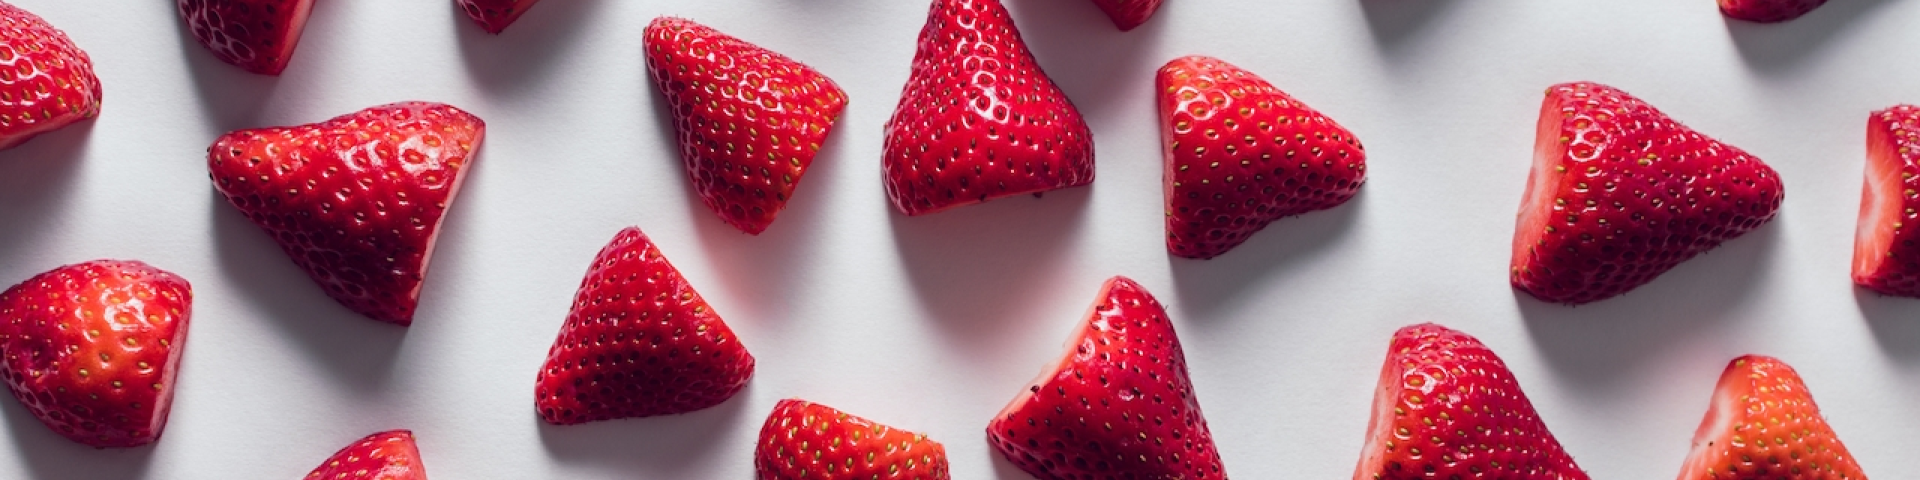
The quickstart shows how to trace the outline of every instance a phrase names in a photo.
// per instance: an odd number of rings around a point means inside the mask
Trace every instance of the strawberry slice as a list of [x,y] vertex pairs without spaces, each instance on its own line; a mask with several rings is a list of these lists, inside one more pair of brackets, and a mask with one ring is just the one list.
[[280,75],[293,55],[310,14],[313,0],[177,0],[178,11],[196,40],[221,60],[253,73],[268,75]]
[[498,34],[503,31],[535,4],[539,0],[455,0],[468,17],[490,34]]
[[990,442],[1006,459],[1042,480],[1096,478],[1180,478],[1195,480],[1226,478],[1221,461],[1189,378],[1185,357],[1172,324],[1159,302],[1139,284],[1123,276],[1107,280],[1089,314],[1066,346],[1064,355],[997,415],[987,428]]
[[363,316],[404,326],[410,325],[439,227],[485,134],[484,121],[453,106],[435,103],[409,102],[374,107],[319,123],[299,126],[240,130],[223,135],[209,148],[209,167],[216,191],[263,229],[334,299]]
[[718,405],[739,392],[751,378],[756,362],[718,315],[638,228],[630,227],[621,231],[596,257],[577,294],[571,310],[536,381],[536,409],[547,423],[564,425],[612,419],[685,413]]
[[1800,17],[1825,4],[1828,0],[1717,0],[1722,13],[1728,17],[1760,23],[1774,23],[1787,21]]
[[101,106],[102,90],[89,56],[72,42],[65,33],[35,14],[10,4],[0,2],[0,73],[0,120],[0,150],[12,148],[37,136],[98,115]]
[[1710,408],[1696,433],[1691,451],[1678,478],[1682,480],[1867,480],[1866,476],[1821,414],[1807,387],[1795,370],[1780,360],[1770,357],[1749,355],[1732,360],[1718,382]]
[[1857,285],[1888,295],[1920,297],[1920,228],[1906,228],[1908,223],[1920,217],[1920,174],[1920,106],[1898,105],[1873,113],[1868,120],[1866,177],[1856,236],[1852,276]]
[[682,157],[693,185],[708,207],[730,225],[757,236],[769,226],[788,201],[848,102],[847,95],[831,80],[806,65],[689,20],[661,16],[647,27],[644,43],[651,77],[670,105]]
[[1072,102],[1039,67],[1000,0],[935,0],[919,39],[909,79],[896,110],[887,123],[883,168],[888,196],[896,208],[907,215],[919,215],[1010,196],[1091,184],[1095,175],[1092,134]]
[[1589,478],[1553,437],[1502,360],[1476,338],[1432,323],[1401,328],[1393,337],[1377,387],[1367,441],[1353,479],[1358,480],[1475,479],[1538,480],[1584,480]]
[[1537,132],[1535,160],[1518,217],[1510,267],[1512,285],[1542,300],[1568,304],[1582,304],[1617,296],[1647,283],[1678,264],[1769,222],[1778,211],[1785,191],[1778,174],[1759,159],[1677,123],[1658,110],[1621,90],[1595,83],[1583,82],[1550,86],[1542,106]]
[[1350,131],[1252,73],[1216,58],[1191,56],[1173,60],[1160,69],[1156,80],[1164,144],[1167,247],[1176,256],[1205,259],[1221,255],[1280,218],[1338,206],[1355,196],[1366,179],[1365,150]]
[[356,480],[426,480],[427,476],[412,432],[407,430],[395,430],[369,435],[340,450],[304,478],[311,480],[351,479]]
[[778,403],[761,430],[754,463],[760,480],[850,480],[861,479],[950,480],[948,457],[943,446],[924,435],[889,427],[830,407],[796,399],[786,399]]
[[158,441],[167,422],[194,299],[189,281],[141,262],[101,260],[65,266],[43,273],[0,293],[0,372],[12,393],[44,424],[70,440],[98,448],[142,446]]
[[1096,5],[1107,14],[1116,26],[1123,31],[1130,31],[1145,23],[1160,7],[1164,0],[1092,0]]

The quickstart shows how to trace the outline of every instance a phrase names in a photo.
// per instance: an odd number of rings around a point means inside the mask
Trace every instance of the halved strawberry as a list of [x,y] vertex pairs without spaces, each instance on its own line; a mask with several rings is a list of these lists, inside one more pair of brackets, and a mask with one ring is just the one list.
[[563,425],[619,418],[679,414],[716,406],[739,392],[752,376],[756,362],[727,325],[638,228],[630,227],[621,231],[596,257],[577,294],[571,310],[536,381],[536,409],[548,423]]
[[1067,345],[1065,353],[995,417],[988,427],[989,442],[1007,459],[1025,471],[1043,480],[1092,478],[1225,479],[1221,461],[1191,383],[1184,354],[1172,324],[1159,302],[1141,286],[1124,276],[1107,280],[1093,307]]
[[1771,23],[1782,22],[1800,17],[1823,5],[1828,0],[1718,0],[1718,4],[1723,14],[1731,18],[1763,23]]
[[371,434],[340,450],[304,477],[310,480],[427,480],[425,469],[412,432],[408,430],[395,430]]
[[1085,185],[1094,179],[1094,153],[1091,133],[1077,109],[1036,62],[1000,0],[935,0],[919,39],[910,77],[894,114],[886,124],[883,167],[889,199],[905,215],[920,215],[1003,197]]
[[1129,31],[1145,23],[1160,7],[1164,0],[1092,0],[1095,4],[1105,12],[1119,29],[1123,31]]
[[1682,262],[1771,221],[1778,211],[1785,191],[1777,173],[1758,158],[1692,130],[1644,102],[1620,90],[1588,81],[1550,86],[1540,111],[1534,162],[1517,221],[1510,266],[1512,285],[1543,300],[1569,304],[1583,304],[1619,295],[1647,283]]
[[14,147],[34,137],[98,115],[101,106],[102,90],[88,55],[71,41],[66,34],[37,15],[0,1],[0,150]]
[[1795,370],[1780,360],[1771,357],[1748,355],[1733,360],[1720,378],[1709,410],[1696,433],[1691,451],[1678,478],[1682,480],[1867,480],[1866,476],[1823,417],[1810,392]]
[[867,479],[950,480],[949,462],[943,446],[924,435],[893,428],[822,405],[795,399],[786,399],[778,403],[761,430],[755,456],[756,473],[761,480],[863,480]]
[[1173,60],[1159,70],[1156,81],[1165,151],[1164,185],[1168,250],[1176,256],[1205,259],[1221,255],[1279,218],[1339,206],[1355,196],[1366,179],[1365,150],[1350,131],[1250,72],[1212,57],[1190,56]]
[[178,10],[195,39],[221,60],[254,73],[279,76],[292,57],[311,11],[313,0],[177,0]]
[[485,134],[484,121],[453,106],[435,103],[409,102],[375,107],[312,125],[241,130],[222,135],[209,149],[209,168],[216,191],[262,228],[332,297],[353,311],[381,321],[410,325],[439,227]]
[[469,18],[488,32],[492,34],[499,34],[540,0],[455,0]]
[[644,43],[651,77],[673,111],[673,122],[684,163],[695,188],[707,206],[728,223],[755,236],[770,225],[791,196],[847,104],[847,95],[831,80],[806,65],[689,20],[661,16],[647,27]]
[[0,295],[0,371],[14,396],[48,427],[74,441],[99,448],[140,446],[158,441],[166,425],[192,310],[192,287],[185,279],[141,262],[101,260],[59,267],[14,286]]
[[1584,480],[1589,478],[1554,438],[1502,360],[1475,337],[1437,325],[1425,324],[1401,328],[1392,338],[1376,391],[1367,442],[1353,478],[1357,480],[1476,479],[1531,480]]
[[1889,295],[1920,297],[1920,224],[1908,224],[1920,221],[1920,143],[1920,108],[1912,105],[1897,105],[1871,114],[1868,119],[1866,176],[1856,236],[1853,265],[1853,279],[1857,285]]

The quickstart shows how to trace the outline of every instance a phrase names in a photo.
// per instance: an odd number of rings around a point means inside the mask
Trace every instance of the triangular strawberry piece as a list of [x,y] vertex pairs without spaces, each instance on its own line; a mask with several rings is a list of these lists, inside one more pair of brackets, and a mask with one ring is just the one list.
[[313,0],[177,0],[178,10],[195,39],[221,60],[251,72],[266,75],[279,75],[284,70],[294,53],[311,11]]
[[1776,23],[1796,19],[1825,4],[1828,0],[1718,0],[1721,12],[1728,17],[1760,23]]
[[310,480],[331,480],[340,479],[363,480],[427,480],[425,469],[412,432],[407,430],[394,430],[367,436],[340,450],[304,477]]
[[1913,223],[1913,212],[1920,211],[1920,197],[1908,192],[1920,191],[1920,106],[1898,105],[1872,114],[1868,120],[1866,174],[1854,252],[1853,277],[1857,285],[1885,294],[1920,298],[1920,223]]
[[1105,283],[1095,305],[1067,344],[1063,358],[1051,366],[996,416],[987,429],[991,443],[1003,456],[1023,470],[1043,480],[1094,478],[1177,478],[1198,480],[1226,478],[1218,453],[1190,381],[1183,351],[1165,310],[1150,293],[1129,278],[1116,277]]
[[1719,379],[1710,408],[1696,433],[1691,451],[1678,478],[1682,480],[1867,480],[1865,474],[1825,420],[1806,385],[1794,369],[1776,358],[1749,355],[1732,360]]
[[1096,5],[1108,15],[1118,29],[1125,31],[1129,31],[1143,24],[1150,19],[1160,7],[1164,0],[1092,0]]
[[756,470],[761,480],[862,479],[950,480],[948,457],[943,446],[924,435],[894,428],[826,406],[796,399],[786,399],[778,403],[763,425],[755,455]]
[[468,17],[490,34],[499,34],[514,22],[529,9],[540,0],[454,0]]
[[734,333],[639,229],[630,227],[621,231],[596,257],[580,287],[571,310],[536,381],[536,409],[548,423],[563,425],[629,417],[641,417],[684,413],[716,406],[739,392],[751,377],[756,363]]
[[439,228],[485,135],[485,123],[479,118],[447,104],[408,102],[371,108],[320,123],[299,126],[240,130],[223,135],[209,148],[209,167],[216,190],[250,219],[267,231],[297,265],[307,272],[327,294],[355,312],[382,321],[410,326]]
[[37,136],[98,115],[102,102],[102,87],[87,53],[74,44],[65,33],[34,14],[11,4],[0,2],[0,47],[7,51],[6,66],[23,70],[8,75],[0,86],[0,150],[15,147]]

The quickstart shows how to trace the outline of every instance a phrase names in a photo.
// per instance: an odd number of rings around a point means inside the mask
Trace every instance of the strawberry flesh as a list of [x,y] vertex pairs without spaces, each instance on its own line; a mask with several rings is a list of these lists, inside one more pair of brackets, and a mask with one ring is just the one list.
[[755,456],[755,465],[759,480],[846,480],[863,479],[950,480],[949,462],[943,446],[924,435],[889,427],[830,407],[796,399],[786,399],[778,403],[761,430]]
[[486,31],[491,34],[498,34],[503,31],[535,4],[539,0],[455,0],[466,15]]
[[178,10],[195,39],[221,60],[251,72],[266,75],[278,75],[284,71],[296,48],[312,8],[313,0],[177,0]]
[[1678,480],[1867,480],[1866,476],[1823,417],[1805,384],[1794,369],[1775,358],[1750,355],[1733,360],[1720,378],[1709,410],[1696,433],[1691,450]]
[[1825,4],[1828,0],[1717,0],[1723,14],[1732,18],[1761,23],[1774,23],[1787,21],[1800,17]]
[[1885,294],[1920,298],[1920,224],[1910,224],[1920,218],[1920,176],[1920,106],[1898,105],[1869,115],[1866,172],[1853,261],[1853,278],[1857,285]]
[[14,147],[34,137],[98,115],[101,106],[102,90],[100,82],[93,70],[90,57],[70,40],[67,35],[38,16],[11,4],[0,3],[0,150]]
[[367,436],[340,450],[304,478],[311,480],[351,479],[356,480],[426,480],[427,476],[412,432],[407,430],[394,430]]
[[1108,16],[1121,31],[1130,31],[1147,22],[1160,7],[1164,0],[1092,0]]

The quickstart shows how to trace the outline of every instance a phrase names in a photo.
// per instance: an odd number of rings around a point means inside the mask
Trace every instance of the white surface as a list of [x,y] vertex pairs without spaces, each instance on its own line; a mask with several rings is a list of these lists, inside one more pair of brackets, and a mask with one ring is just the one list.
[[[1920,429],[1920,302],[1858,294],[1847,278],[1869,110],[1920,99],[1920,63],[1905,57],[1920,38],[1920,1],[1839,0],[1791,24],[1763,26],[1723,21],[1709,0],[1174,0],[1141,30],[1121,35],[1085,0],[1010,0],[1036,56],[1085,113],[1097,137],[1099,176],[1093,187],[1015,198],[914,219],[891,213],[879,181],[880,133],[904,82],[926,4],[918,0],[545,0],[500,37],[485,36],[444,0],[322,0],[284,78],[258,77],[218,62],[181,32],[171,1],[17,0],[69,32],[93,57],[106,88],[103,116],[0,154],[0,285],[62,264],[102,257],[143,259],[191,279],[198,297],[172,421],[157,447],[99,452],[56,437],[13,401],[0,396],[0,479],[296,479],[351,439],[385,428],[414,428],[434,479],[748,479],[758,425],[777,399],[796,395],[929,435],[948,446],[956,479],[1024,478],[985,444],[983,426],[1050,359],[1107,276],[1124,273],[1155,291],[1178,323],[1202,404],[1234,478],[1347,478],[1359,453],[1374,383],[1390,331],[1416,321],[1438,321],[1479,336],[1505,357],[1557,436],[1596,479],[1657,479],[1675,476],[1725,360],[1748,351],[1781,356],[1802,371],[1835,428],[1871,474],[1896,479]],[[1505,281],[1509,239],[1529,164],[1537,104],[1546,85],[1584,79],[1611,83],[1650,101],[1685,123],[1762,156],[1785,176],[1789,195],[1779,219],[1625,297],[1571,310],[1514,294]],[[204,148],[222,131],[311,122],[373,105],[411,99],[447,101],[488,120],[488,141],[441,238],[415,326],[406,330],[357,317],[326,298],[253,225],[216,198],[205,175]],[[1209,53],[1253,70],[1354,130],[1369,148],[1370,182],[1351,205],[1278,223],[1225,257],[1208,262],[1168,259],[1162,243],[1159,142],[1151,93],[1152,72],[1168,58]],[[725,405],[692,415],[561,427],[541,425],[532,408],[532,382],[590,258],[619,228],[636,223],[652,236],[761,359],[750,389]],[[641,59],[642,27],[656,14],[684,15],[815,65],[848,90],[853,102],[785,214],[760,238],[727,228],[691,195]]]

